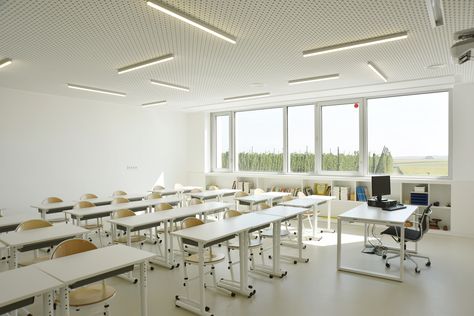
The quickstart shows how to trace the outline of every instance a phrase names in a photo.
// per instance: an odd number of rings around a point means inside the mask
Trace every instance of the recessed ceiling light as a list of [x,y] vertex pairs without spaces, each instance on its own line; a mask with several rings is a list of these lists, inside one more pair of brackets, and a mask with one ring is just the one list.
[[408,37],[408,33],[406,32],[397,33],[378,37],[376,37],[362,40],[346,43],[331,46],[320,48],[303,51],[303,57],[307,57],[312,56],[334,52],[339,51],[361,47],[377,44],[389,42],[404,39]]
[[379,76],[382,80],[386,82],[388,81],[386,76],[373,64],[374,63],[369,62],[367,64],[369,68]]
[[119,92],[102,89],[84,86],[80,85],[72,84],[69,84],[68,82],[67,87],[73,89],[81,90],[98,93],[106,94],[124,97],[126,96],[126,93]]
[[225,40],[233,44],[236,44],[236,38],[233,36],[224,32],[224,31],[218,29],[213,26],[206,23],[192,16],[164,3],[160,1],[152,0],[147,1],[147,5],[162,12],[178,19],[191,25],[207,32],[215,36]]
[[7,66],[11,64],[12,64],[12,60],[10,58],[6,58],[2,60],[0,60],[0,68],[6,67]]
[[161,105],[163,105],[167,103],[167,101],[165,100],[161,100],[163,101],[158,101],[142,104],[142,107],[145,108]]
[[188,92],[190,91],[190,88],[173,84],[165,82],[155,80],[151,79],[150,82],[153,84],[165,87],[171,88]]
[[270,93],[260,93],[258,94],[247,95],[232,97],[224,98],[224,102],[228,102],[247,99],[252,99],[256,98],[265,97],[270,95]]
[[128,72],[146,67],[156,64],[165,62],[174,59],[174,55],[172,54],[168,54],[166,55],[151,59],[131,65],[117,69],[118,74],[122,74]]
[[288,84],[291,85],[295,85],[299,84],[306,83],[321,81],[336,79],[338,79],[340,78],[339,74],[332,74],[330,75],[320,76],[307,78],[297,79],[288,81]]
[[424,68],[432,70],[435,69],[439,69],[444,68],[448,65],[441,63],[437,64],[435,64],[429,65]]
[[430,22],[433,28],[444,25],[443,9],[442,0],[426,0],[426,3]]
[[266,86],[266,84],[261,82],[254,82],[256,83],[251,83],[250,86],[256,88],[261,88]]

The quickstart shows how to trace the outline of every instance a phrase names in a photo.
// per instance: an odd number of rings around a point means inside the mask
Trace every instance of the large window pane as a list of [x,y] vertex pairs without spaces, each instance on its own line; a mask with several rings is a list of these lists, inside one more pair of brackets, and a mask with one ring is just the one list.
[[215,127],[216,138],[215,149],[215,155],[216,155],[215,159],[216,163],[215,167],[218,169],[229,169],[229,151],[230,147],[229,142],[230,137],[229,133],[230,129],[230,119],[229,115],[222,115],[220,116],[216,116]]
[[283,112],[282,108],[269,109],[252,111],[237,112],[235,115],[236,151],[239,171],[262,171],[283,172]]
[[300,106],[288,107],[288,146],[290,161],[290,172],[297,172],[308,173],[314,171],[315,156],[314,158],[315,150],[314,145],[315,141],[314,137],[315,133],[314,124],[314,105],[309,105],[305,106]]
[[369,173],[376,174],[386,173],[394,175],[419,176],[448,176],[449,134],[449,92],[444,92],[373,99],[368,99],[368,140],[369,162]]
[[359,103],[349,103],[345,104],[322,106],[321,111],[322,137],[322,160],[321,169],[324,171],[336,171],[355,172],[359,170]]

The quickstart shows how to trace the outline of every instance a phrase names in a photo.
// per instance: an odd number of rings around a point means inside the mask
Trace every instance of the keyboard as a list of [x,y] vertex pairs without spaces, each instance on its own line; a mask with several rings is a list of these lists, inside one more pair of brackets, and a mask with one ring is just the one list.
[[395,206],[394,206],[383,208],[383,210],[388,211],[393,211],[397,210],[404,209],[407,207],[403,205],[397,205]]

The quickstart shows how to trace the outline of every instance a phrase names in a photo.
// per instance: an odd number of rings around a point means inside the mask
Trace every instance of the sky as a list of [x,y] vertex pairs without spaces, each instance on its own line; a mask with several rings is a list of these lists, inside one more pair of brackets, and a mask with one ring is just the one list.
[[[371,99],[367,100],[368,122],[368,145],[369,153],[375,153],[379,154],[384,146],[388,147],[394,157],[413,156],[447,156],[449,149],[449,92],[444,92],[427,94]],[[280,108],[238,112],[235,117],[236,133],[236,151],[272,152],[281,153],[283,149],[283,110]],[[331,152],[336,153],[338,145],[341,153],[350,153],[359,149],[359,112],[362,108],[351,103],[332,106],[322,106],[323,129],[322,142],[323,152]],[[288,107],[288,139],[290,152],[314,152],[314,105]],[[223,130],[228,130],[228,118],[218,117],[217,126],[218,135],[222,135],[218,140],[218,149],[228,149],[228,134],[219,132]]]

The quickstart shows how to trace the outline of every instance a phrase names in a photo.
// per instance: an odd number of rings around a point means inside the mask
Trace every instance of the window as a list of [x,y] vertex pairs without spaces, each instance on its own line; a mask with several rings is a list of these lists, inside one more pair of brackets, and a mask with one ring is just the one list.
[[379,174],[383,173],[400,176],[448,176],[449,136],[449,92],[444,92],[371,99],[367,100],[368,122],[368,162],[369,174]]
[[230,117],[229,113],[224,115],[218,115],[214,116],[214,142],[214,169],[230,169]]
[[283,108],[273,108],[263,110],[236,112],[235,117],[236,153],[237,165],[239,171],[258,171],[283,172]]
[[315,126],[314,122],[315,114],[314,105],[308,105],[304,106],[296,106],[288,107],[288,138],[289,168],[290,172],[301,173],[309,173],[314,171],[315,167]]
[[360,141],[359,120],[359,104],[362,102],[347,102],[347,103],[332,105],[325,105],[321,106],[321,131],[322,135],[321,152],[321,171],[338,171],[355,173],[359,171],[359,145]]

